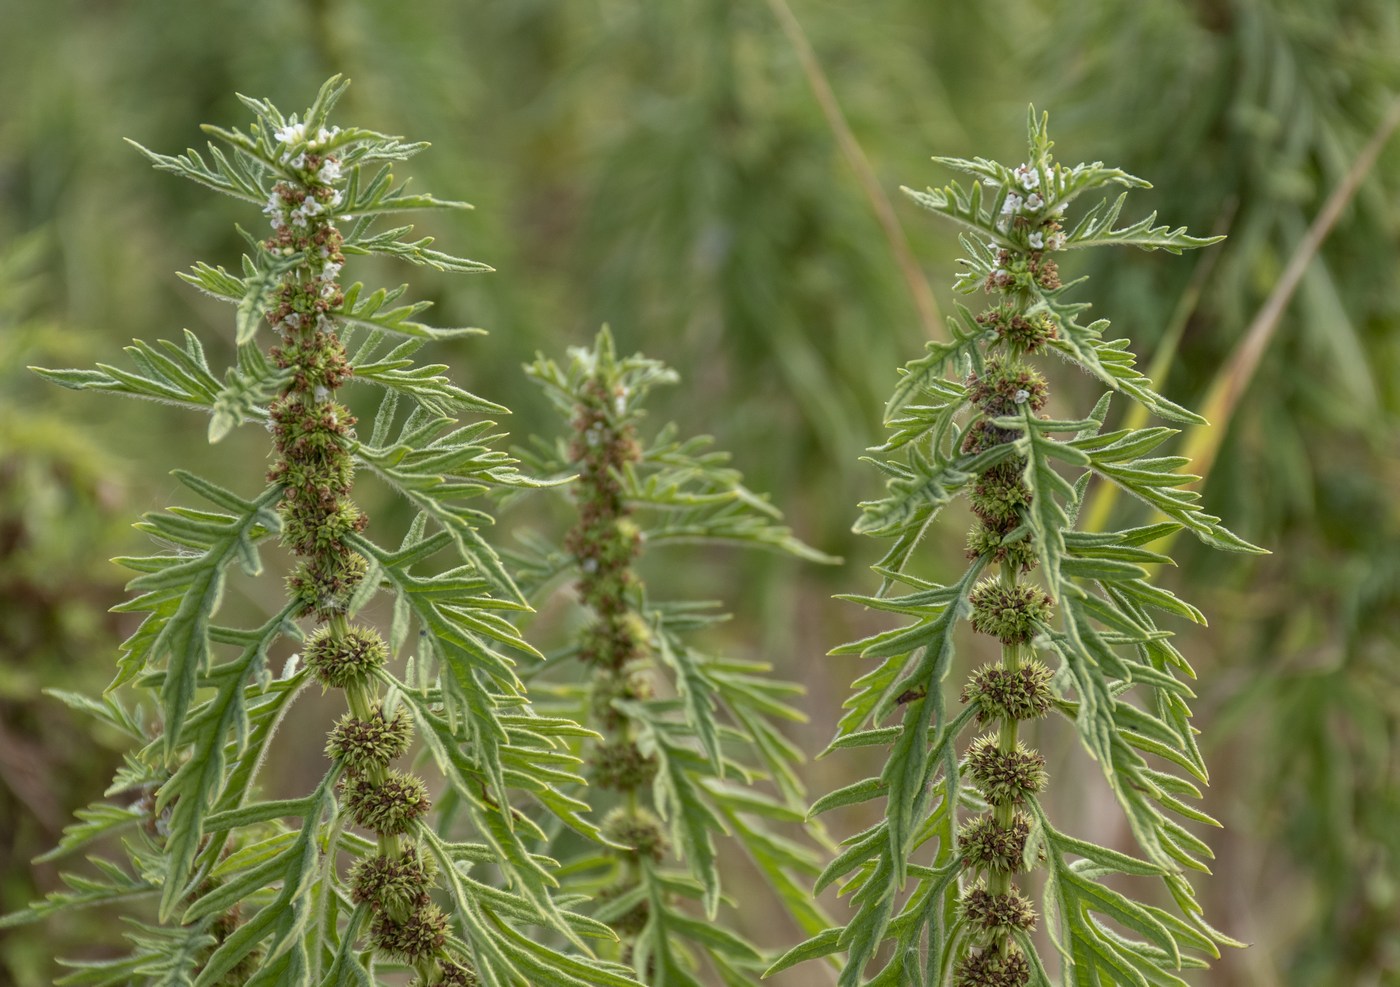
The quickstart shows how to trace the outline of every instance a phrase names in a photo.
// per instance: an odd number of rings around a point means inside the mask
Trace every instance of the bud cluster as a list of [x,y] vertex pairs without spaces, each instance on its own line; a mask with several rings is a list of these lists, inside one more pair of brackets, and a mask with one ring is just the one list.
[[[971,930],[969,944],[954,966],[955,987],[1019,987],[1029,982],[1030,965],[1012,936],[1034,928],[1036,912],[1011,881],[1025,869],[1029,819],[1018,807],[1044,789],[1047,780],[1044,757],[1017,739],[1018,722],[1043,716],[1053,704],[1049,670],[1035,658],[1020,654],[1051,618],[1054,601],[1038,587],[1018,580],[1037,566],[1037,549],[1026,517],[1034,496],[1025,479],[1026,458],[1016,453],[981,471],[971,487],[970,500],[976,520],[967,537],[967,556],[999,566],[1001,574],[981,580],[968,595],[973,629],[996,639],[1002,647],[1002,664],[977,669],[961,696],[974,706],[978,723],[997,725],[996,731],[974,739],[966,752],[964,771],[991,810],[963,827],[957,839],[964,866],[979,877],[963,890],[960,907]],[[996,247],[995,266],[983,285],[1001,299],[976,319],[994,334],[993,355],[963,382],[975,416],[965,432],[960,450],[971,455],[1017,441],[1024,432],[1010,420],[1041,413],[1049,397],[1045,377],[1022,359],[1058,338],[1058,328],[1051,314],[1031,308],[1034,294],[1060,288],[1059,269],[1047,253],[1065,246],[1059,221],[1062,211],[1042,195],[1040,166],[1032,164],[1015,169],[1015,187],[1006,189],[998,228],[1016,247]]]
[[264,210],[274,230],[262,246],[291,262],[266,317],[280,336],[271,358],[288,376],[284,389],[270,405],[270,427],[278,456],[268,476],[284,490],[279,507],[283,542],[299,559],[288,582],[300,616],[313,616],[319,626],[308,635],[303,649],[305,662],[324,687],[345,690],[350,709],[329,733],[325,753],[345,768],[340,793],[349,819],[378,836],[379,854],[356,862],[349,876],[353,900],[371,910],[369,940],[387,957],[415,965],[424,983],[472,984],[475,974],[442,955],[448,937],[447,918],[431,899],[435,869],[414,842],[403,840],[431,805],[424,780],[389,767],[412,743],[411,725],[402,711],[387,712],[373,697],[375,672],[386,663],[390,650],[375,629],[345,623],[348,600],[367,570],[365,560],[351,547],[350,537],[365,528],[367,518],[352,499],[354,418],[334,394],[353,374],[334,319],[345,299],[337,279],[344,262],[342,236],[332,221],[343,199],[340,162],[333,152],[338,131],[324,128],[308,135],[306,125],[293,122],[276,133],[286,177],[275,185]]
[[[600,829],[606,841],[628,849],[615,851],[628,860],[662,860],[670,850],[665,826],[655,815],[637,806],[636,792],[650,788],[659,768],[655,755],[643,752],[631,733],[627,716],[614,704],[650,698],[653,690],[648,670],[652,655],[652,631],[637,607],[639,582],[632,568],[642,549],[643,538],[624,495],[623,477],[643,456],[634,425],[626,414],[626,389],[597,374],[579,388],[571,424],[570,458],[580,476],[574,494],[578,516],[564,543],[578,566],[577,593],[592,614],[592,621],[579,637],[578,658],[595,669],[589,695],[594,724],[608,732],[609,738],[594,745],[589,758],[592,783],[619,792],[626,802],[606,815]],[[635,937],[645,926],[650,907],[645,901],[609,922],[622,938]],[[622,897],[636,887],[636,868],[628,867],[626,879],[609,888],[603,899]]]

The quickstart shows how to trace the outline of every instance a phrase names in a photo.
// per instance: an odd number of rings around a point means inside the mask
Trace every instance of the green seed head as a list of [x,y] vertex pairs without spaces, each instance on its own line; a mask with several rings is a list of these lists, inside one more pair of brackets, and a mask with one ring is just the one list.
[[[650,901],[644,897],[621,915],[605,919],[610,927],[621,937],[626,938],[634,937],[644,929],[650,914]],[[606,904],[635,889],[635,885],[621,882],[603,888],[597,895],[598,902],[606,908]]]
[[385,836],[400,835],[408,831],[416,820],[427,812],[431,804],[424,782],[415,776],[397,771],[389,771],[383,783],[376,783],[363,776],[356,777],[345,784],[346,806],[357,825]]
[[354,903],[368,904],[372,910],[402,912],[423,902],[433,885],[436,868],[433,858],[420,855],[417,845],[410,844],[395,858],[380,856],[361,858],[352,868],[349,879]]
[[341,637],[337,637],[330,627],[323,626],[315,631],[307,641],[303,651],[303,659],[323,685],[342,689],[354,684],[364,683],[374,671],[386,663],[388,655],[387,645],[375,630],[363,627],[352,627]]
[[1034,543],[1027,537],[1020,537],[1013,541],[1006,541],[1004,535],[978,520],[970,529],[967,540],[966,554],[969,559],[984,558],[996,563],[1007,564],[1022,572],[1028,572],[1038,564]]
[[343,715],[330,733],[326,749],[327,757],[344,762],[352,772],[362,772],[372,766],[386,766],[407,751],[412,735],[412,726],[402,711],[396,712],[391,720],[385,720],[381,704],[375,704],[368,720],[358,720],[351,714]]
[[656,776],[658,769],[657,759],[652,755],[643,754],[636,744],[629,741],[602,743],[595,747],[591,760],[593,780],[599,787],[622,791],[632,791],[649,785]]
[[663,859],[669,850],[669,842],[662,823],[656,816],[644,809],[631,810],[619,807],[608,814],[600,828],[602,835],[610,842],[630,848],[632,853],[639,857],[649,857],[657,862]]
[[963,912],[970,924],[990,936],[1004,935],[1014,930],[1029,930],[1035,928],[1036,914],[1030,901],[1013,888],[1007,894],[992,894],[979,882],[965,893],[961,902]]
[[1039,752],[1030,750],[1018,741],[1013,751],[1001,751],[996,735],[987,735],[973,741],[968,750],[966,766],[986,801],[995,806],[1023,802],[1026,796],[1036,794],[1045,788],[1047,777],[1044,769],[1045,759]]
[[972,610],[971,622],[975,630],[995,637],[1004,644],[1024,644],[1031,640],[1038,626],[1047,622],[1052,614],[1050,597],[1034,587],[1026,585],[1006,586],[993,577],[980,581],[968,597]]
[[1054,697],[1049,684],[1052,672],[1038,659],[1030,659],[1014,671],[995,665],[985,665],[976,670],[962,692],[961,701],[977,705],[977,719],[979,723],[995,720],[1029,720],[1045,715],[1053,705]]
[[1017,813],[1009,826],[1004,828],[990,814],[979,817],[966,826],[959,835],[959,846],[965,864],[969,867],[1003,873],[1022,871],[1025,846],[1030,830],[1029,821],[1023,814]]
[[999,949],[990,947],[979,950],[971,950],[960,960],[955,968],[953,980],[954,987],[1024,987],[1030,980],[1029,964],[1019,949],[1012,945],[1004,955]]
[[377,913],[371,928],[371,937],[376,947],[393,957],[412,963],[436,953],[446,941],[446,918],[436,905],[427,904],[413,911],[401,922],[386,912]]

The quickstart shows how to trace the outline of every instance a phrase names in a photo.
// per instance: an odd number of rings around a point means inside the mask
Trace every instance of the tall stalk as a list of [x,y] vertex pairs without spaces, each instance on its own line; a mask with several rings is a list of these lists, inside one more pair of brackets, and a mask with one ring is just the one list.
[[[928,343],[928,355],[909,364],[885,411],[892,437],[875,451],[890,479],[887,497],[864,504],[855,530],[895,541],[876,569],[885,580],[879,594],[853,600],[915,621],[836,649],[880,662],[857,680],[832,748],[890,744],[883,772],[830,794],[813,806],[812,814],[883,798],[884,819],[848,842],[817,881],[818,890],[841,879],[857,913],[848,926],[828,930],[790,951],[773,969],[844,951],[843,984],[1011,987],[1052,982],[1029,934],[1039,918],[1026,894],[1026,872],[1045,866],[1044,916],[1068,983],[1185,983],[1176,974],[1231,940],[1204,922],[1182,868],[1204,869],[1210,849],[1175,818],[1214,823],[1185,801],[1207,777],[1189,720],[1189,666],[1150,613],[1156,609],[1204,623],[1201,612],[1148,580],[1148,568],[1171,560],[1145,546],[1181,528],[1221,550],[1258,552],[1201,510],[1180,457],[1150,457],[1175,431],[1157,428],[1103,432],[1109,394],[1084,418],[1049,418],[1047,380],[1033,362],[1051,350],[1160,417],[1193,424],[1200,417],[1154,392],[1122,340],[1104,340],[1107,321],[1079,322],[1087,303],[1068,301],[1056,258],[1073,249],[1112,243],[1177,252],[1213,242],[1153,224],[1154,216],[1115,230],[1126,193],[1101,201],[1072,220],[1067,212],[1081,194],[1114,185],[1143,188],[1145,181],[1098,163],[1067,168],[1053,161],[1044,121],[1030,112],[1027,161],[1013,168],[980,158],[935,160],[975,176],[977,185],[909,193],[918,203],[968,228],[959,292],[990,294],[990,305],[978,315],[959,305],[948,342]],[[1070,720],[1123,809],[1144,856],[1134,857],[1071,837],[1051,823],[1040,797],[1047,783],[1044,756],[1024,744],[1025,723],[1053,713]],[[928,582],[906,568],[942,509],[965,492],[976,519],[967,539],[968,570],[950,585]],[[1098,534],[1074,530],[1080,502],[1091,476],[1119,485],[1166,519],[1140,527]],[[952,669],[956,630],[963,619],[999,642],[1000,662],[973,671],[954,715],[942,685]],[[1177,915],[1127,895],[1101,879],[1111,874],[1159,878],[1177,904]],[[958,738],[976,722],[992,728],[957,755]]]
[[772,677],[769,665],[709,650],[701,633],[726,619],[708,603],[660,599],[641,574],[644,559],[693,557],[694,545],[765,548],[812,561],[833,561],[797,541],[765,499],[744,488],[741,475],[703,438],[681,438],[673,425],[653,431],[642,428],[652,389],[679,380],[675,372],[645,355],[619,356],[606,328],[590,348],[574,348],[563,365],[541,356],[528,370],[569,424],[569,437],[528,457],[539,474],[578,477],[558,490],[570,493],[572,522],[561,552],[539,537],[530,540],[537,551],[520,555],[522,585],[543,597],[556,577],[567,576],[582,610],[581,625],[559,656],[576,659],[587,677],[586,690],[571,682],[563,688],[576,704],[565,709],[603,735],[583,749],[605,836],[615,845],[603,854],[560,841],[557,852],[580,892],[597,894],[595,915],[615,929],[622,944],[617,956],[648,984],[697,984],[708,968],[726,984],[752,983],[768,964],[748,922],[725,903],[721,861],[736,852],[748,857],[766,884],[767,907],[780,921],[810,935],[829,921],[802,888],[820,869],[812,848],[782,831],[801,821],[806,799],[797,771],[801,753],[782,735],[781,723],[804,718],[791,702],[802,688]]
[[[327,120],[346,83],[333,77],[304,115],[286,116],[266,100],[242,99],[255,118],[248,130],[205,129],[218,143],[175,157],[142,150],[156,166],[261,208],[273,230],[265,239],[250,237],[240,274],[201,262],[184,280],[236,308],[229,335],[238,359],[219,379],[196,336],[128,347],[134,369],[40,371],[62,385],[162,401],[208,414],[211,442],[246,423],[271,432],[276,461],[249,464],[267,483],[250,498],[182,470],[176,476],[209,506],[148,514],[140,526],[162,544],[156,555],[119,560],[138,574],[121,609],[146,615],[123,649],[116,680],[101,701],[64,696],[130,738],[136,747],[111,787],[126,804],[94,803],[69,827],[55,857],[118,835],[126,852],[121,863],[94,857],[100,876],[64,875],[68,888],[2,921],[13,925],[77,907],[112,903],[132,910],[129,955],[80,966],[66,983],[321,984],[373,984],[381,974],[410,973],[417,986],[559,982],[638,987],[619,965],[596,960],[583,939],[613,940],[609,927],[559,906],[550,863],[534,852],[544,834],[513,805],[523,791],[550,816],[596,839],[583,804],[558,789],[583,783],[573,758],[557,749],[585,730],[571,720],[535,716],[506,652],[533,654],[505,616],[529,608],[480,530],[491,518],[463,503],[491,489],[533,485],[491,443],[492,422],[455,419],[507,410],[453,385],[439,365],[415,366],[412,356],[425,342],[474,332],[435,328],[417,320],[427,303],[397,304],[407,287],[372,292],[339,279],[348,256],[379,255],[451,272],[487,271],[487,266],[436,250],[405,226],[373,230],[375,220],[416,209],[466,206],[408,193],[389,170],[425,146]],[[277,729],[310,681],[342,692],[345,709],[325,745],[330,764],[310,794],[277,800],[261,789],[262,767],[298,757]],[[285,602],[251,629],[221,607],[230,569],[265,577],[263,556],[274,541],[292,555]],[[396,548],[372,540],[352,493],[356,473],[370,473],[416,509]],[[426,780],[390,765],[407,754],[416,737],[454,814],[437,828],[425,824],[430,805]],[[337,392],[353,382],[378,393],[373,426],[363,436]],[[390,597],[387,635],[359,617],[380,593]],[[519,926],[549,928],[558,950]],[[273,656],[300,643],[274,674]]]

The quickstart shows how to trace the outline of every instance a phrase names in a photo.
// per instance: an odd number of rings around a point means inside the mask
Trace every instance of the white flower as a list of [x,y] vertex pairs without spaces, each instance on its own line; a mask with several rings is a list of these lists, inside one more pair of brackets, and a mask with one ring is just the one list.
[[1064,233],[1056,233],[1051,235],[1048,241],[1048,249],[1052,251],[1063,250],[1066,244],[1066,237]]
[[300,170],[304,168],[306,163],[306,157],[304,152],[298,154],[287,162],[292,169]]
[[314,143],[320,145],[328,142],[340,132],[340,128],[334,127],[327,129],[323,127],[318,129],[316,134]]
[[335,279],[344,265],[337,263],[329,263],[323,268],[322,277],[326,280],[330,281]]
[[1005,198],[1001,211],[1002,215],[1008,216],[1018,212],[1021,208],[1023,200],[1020,196],[1014,193],[1009,193]]
[[279,195],[274,192],[269,195],[267,202],[263,208],[264,214],[271,215],[276,215],[280,213],[283,207],[282,201]]
[[1029,191],[1038,187],[1040,183],[1040,175],[1038,169],[1029,164],[1022,164],[1015,171],[1016,177],[1023,188]]
[[1037,193],[1031,193],[1025,200],[1025,207],[1027,211],[1039,211],[1044,205],[1044,199]]
[[1037,231],[1030,234],[1028,238],[1028,243],[1031,248],[1038,250],[1043,248],[1044,244],[1044,239],[1041,232]]
[[318,385],[313,389],[314,397],[317,402],[324,402],[329,398],[330,392],[324,385]]
[[341,175],[341,167],[338,160],[331,158],[327,158],[321,166],[317,174],[318,180],[323,183],[330,184],[340,179]]
[[1006,215],[1003,215],[998,218],[995,225],[1000,232],[1005,232],[1009,229],[1010,221],[1010,217]]
[[1013,400],[1017,405],[1026,403],[1029,398],[1029,392],[1025,389],[1019,389],[1014,393]]
[[305,124],[293,122],[275,131],[274,136],[280,144],[289,144],[301,142],[305,139]]
[[343,193],[339,190],[335,190],[329,200],[331,207],[337,207],[343,202]]

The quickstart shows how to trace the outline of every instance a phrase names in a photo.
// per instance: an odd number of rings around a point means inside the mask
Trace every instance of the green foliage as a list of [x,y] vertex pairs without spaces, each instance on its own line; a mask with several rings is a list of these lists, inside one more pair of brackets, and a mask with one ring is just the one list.
[[[1210,849],[1178,821],[1215,822],[1187,803],[1206,776],[1189,722],[1190,668],[1149,614],[1155,608],[1203,623],[1201,613],[1150,582],[1144,565],[1171,560],[1143,546],[1183,528],[1217,549],[1259,552],[1199,508],[1181,457],[1148,457],[1173,432],[1146,428],[1101,434],[1109,396],[1085,419],[1057,420],[1041,414],[1046,384],[1022,359],[1050,347],[1160,415],[1190,421],[1195,416],[1156,395],[1132,368],[1125,341],[1097,343],[1107,322],[1082,327],[1074,319],[1086,304],[1065,302],[1055,257],[1075,247],[1119,243],[1174,252],[1211,243],[1145,220],[1114,231],[1123,196],[1104,201],[1070,224],[1064,208],[1078,196],[1115,184],[1142,188],[1146,182],[1097,163],[1067,168],[1053,161],[1043,119],[1030,112],[1027,162],[1014,169],[986,160],[936,159],[980,179],[969,193],[956,184],[913,196],[922,205],[976,231],[958,288],[992,293],[994,306],[973,319],[965,309],[951,323],[953,339],[909,366],[888,409],[893,438],[874,461],[890,478],[885,499],[865,504],[856,530],[896,541],[877,570],[887,583],[880,595],[854,600],[914,621],[836,649],[880,662],[857,680],[832,748],[888,743],[890,753],[880,776],[841,789],[814,805],[813,813],[883,799],[884,819],[846,842],[817,885],[841,881],[856,913],[848,925],[821,934],[785,955],[773,968],[844,951],[841,983],[1049,984],[1026,928],[1035,920],[1015,894],[1015,875],[1046,862],[1045,912],[1067,983],[1185,983],[1173,974],[1231,940],[1204,923],[1181,867],[1203,868]],[[1068,718],[1100,767],[1147,859],[1140,860],[1060,834],[1047,820],[1041,801],[1044,758],[1018,741],[1018,725],[1050,712]],[[976,521],[971,564],[960,581],[940,586],[904,571],[938,513],[960,493],[971,494]],[[1022,683],[1016,702],[980,700],[952,716],[943,684],[952,667],[956,628],[962,619],[1001,642],[1002,664],[993,677],[979,674],[963,696],[987,695],[988,683]],[[1074,530],[1086,483],[1092,474],[1118,485],[1170,519],[1138,529],[1101,533]],[[1134,900],[1103,879],[1112,873],[1159,878],[1176,903],[1177,915]],[[1000,724],[959,759],[954,746],[974,716]],[[1037,654],[1059,659],[1053,677],[1044,672]],[[999,566],[999,576],[973,584],[986,566]],[[1032,552],[1002,552],[1025,540]]]
[[[1393,130],[1400,73],[1388,55],[1400,42],[1400,21],[1386,0],[1258,0],[1234,9],[1122,2],[1065,10],[1047,50],[1090,53],[1055,98],[1060,134],[1113,133],[1115,150],[1174,180],[1154,194],[1154,207],[1195,227],[1230,233],[1227,248],[1203,257],[1199,271],[1128,270],[1102,281],[1101,301],[1125,324],[1141,325],[1155,352],[1153,377],[1176,393],[1228,398],[1203,408],[1216,426],[1188,436],[1194,456],[1217,454],[1205,495],[1210,512],[1247,520],[1250,539],[1273,546],[1279,558],[1244,568],[1184,546],[1183,560],[1247,619],[1212,633],[1215,673],[1202,685],[1202,701],[1223,712],[1205,745],[1214,763],[1215,787],[1231,792],[1231,827],[1248,829],[1231,860],[1218,861],[1215,906],[1243,914],[1233,930],[1260,945],[1219,975],[1302,987],[1323,980],[1361,983],[1394,977],[1393,931],[1400,862],[1391,812],[1400,771],[1375,753],[1400,722],[1391,658],[1400,639],[1394,566],[1397,360],[1393,282],[1397,168]],[[1277,296],[1283,270],[1304,260],[1296,292]],[[1340,207],[1318,240],[1312,230],[1334,204]],[[1367,164],[1364,149],[1377,140],[1385,150]]]
[[[196,336],[128,347],[135,370],[41,371],[57,383],[167,402],[209,413],[213,442],[247,421],[267,424],[279,454],[266,486],[250,498],[181,469],[174,474],[202,503],[148,514],[138,526],[161,546],[157,554],[118,560],[137,573],[121,610],[146,615],[127,643],[105,701],[71,700],[139,744],[110,790],[141,795],[130,810],[99,802],[81,814],[59,848],[66,854],[121,833],[127,860],[90,857],[100,877],[66,876],[69,889],[2,920],[10,926],[73,908],[151,899],[155,910],[126,936],[132,950],[123,958],[81,965],[63,983],[372,983],[378,970],[409,967],[425,985],[466,969],[495,984],[634,984],[616,965],[595,960],[580,936],[613,938],[607,928],[560,906],[551,864],[528,849],[545,834],[511,805],[519,793],[588,834],[583,804],[563,792],[583,783],[563,745],[586,732],[571,721],[533,716],[506,650],[530,652],[503,614],[521,610],[524,600],[479,530],[491,517],[462,503],[494,489],[530,486],[509,457],[490,448],[492,423],[457,424],[447,413],[505,410],[451,385],[436,366],[413,367],[416,340],[383,352],[385,332],[433,339],[449,334],[414,321],[426,303],[390,308],[405,290],[362,292],[358,284],[342,292],[337,279],[345,254],[381,253],[446,271],[488,270],[404,239],[410,227],[371,235],[372,219],[407,209],[462,205],[406,193],[387,169],[423,147],[367,130],[331,128],[326,118],[346,85],[332,78],[303,116],[285,117],[268,102],[244,99],[256,120],[246,132],[206,128],[220,143],[176,158],[145,152],[158,167],[265,208],[274,230],[267,240],[249,239],[241,278],[203,263],[185,280],[233,305],[237,361],[220,385]],[[373,731],[374,717],[407,712],[446,781],[458,826],[468,826],[485,844],[448,843],[420,820],[428,807],[424,782],[375,758],[350,758],[344,744],[312,795],[271,799],[258,785],[263,764],[286,753],[275,743],[278,724],[313,677],[343,690],[349,710],[335,733]],[[267,550],[278,537],[300,560],[289,577],[287,604],[255,628],[227,623],[222,605],[229,579],[263,577]],[[386,549],[364,532],[364,515],[348,497],[356,465],[381,477],[419,512],[399,547]],[[436,860],[450,912],[438,910],[431,874],[416,871],[411,894],[390,899],[340,872],[341,856],[384,863],[407,852]],[[358,368],[382,393],[370,442],[359,441],[333,394]],[[382,593],[392,601],[391,643],[350,620]],[[155,702],[157,730],[151,740],[113,691],[128,686]],[[398,658],[414,626],[419,630],[406,681],[381,666],[390,651]],[[538,944],[520,925],[553,928],[577,955]],[[301,638],[307,662],[291,657],[274,673],[274,654]],[[468,875],[488,863],[504,876],[504,889]],[[256,344],[269,322],[281,337],[266,353]],[[407,721],[401,721],[389,754],[404,750]],[[355,225],[342,237],[331,216]]]
[[[1236,374],[1232,357],[1326,202],[1382,127],[1399,82],[1400,23],[1392,0],[1245,0],[1229,4],[1120,1],[1058,6],[881,0],[861,5],[786,3],[814,46],[815,72],[800,62],[766,5],[697,0],[665,3],[441,5],[409,19],[395,5],[234,3],[126,8],[16,0],[0,41],[0,82],[25,98],[0,118],[0,254],[38,228],[40,279],[0,292],[4,393],[0,400],[0,606],[5,607],[0,823],[9,840],[1,912],[59,885],[52,865],[23,863],[58,840],[66,811],[99,792],[131,739],[42,699],[42,686],[97,690],[140,614],[105,613],[120,596],[110,556],[142,554],[123,518],[189,494],[166,474],[177,463],[252,499],[262,486],[227,469],[262,459],[257,429],[238,429],[206,448],[200,417],[145,402],[93,401],[25,377],[23,365],[135,368],[119,347],[195,329],[224,389],[236,316],[167,275],[189,267],[189,244],[242,277],[229,198],[122,163],[123,134],[162,150],[185,148],[198,120],[240,120],[233,88],[296,101],[330,71],[352,66],[356,81],[338,113],[435,142],[412,161],[413,190],[474,190],[478,211],[429,216],[403,241],[467,242],[508,275],[471,279],[415,273],[411,299],[432,298],[441,324],[491,326],[490,346],[468,338],[423,349],[514,409],[517,435],[552,429],[540,408],[502,388],[525,359],[606,318],[627,353],[639,347],[683,370],[689,386],[656,392],[653,414],[705,425],[814,542],[856,559],[875,542],[845,534],[851,502],[879,498],[850,449],[868,444],[895,365],[947,332],[921,319],[808,80],[825,78],[880,188],[918,174],[919,147],[1020,161],[1020,135],[1001,125],[1031,94],[1055,110],[1057,140],[1159,183],[1134,195],[1126,226],[1147,212],[1231,239],[1178,263],[1157,254],[1078,251],[1073,273],[1092,275],[1094,311],[1129,331],[1155,389],[1211,419],[1151,456],[1191,451],[1204,509],[1276,557],[1223,555],[1184,537],[1099,549],[1072,539],[1149,524],[1149,506],[1093,479],[1062,563],[1079,578],[1128,552],[1176,555],[1180,570],[1146,557],[1124,559],[1209,611],[1210,631],[1158,618],[1195,667],[1211,786],[1204,807],[1229,826],[1201,903],[1253,946],[1185,979],[1222,984],[1372,983],[1393,969],[1400,761],[1389,755],[1400,719],[1393,656],[1400,640],[1395,489],[1400,358],[1393,279],[1400,166],[1393,137],[1347,198],[1250,374]],[[828,572],[798,579],[770,553],[742,553],[723,579],[746,594],[725,634],[760,643],[781,676],[808,686],[816,745],[850,665],[809,658],[830,643],[873,634],[880,615],[829,602]],[[115,927],[97,908],[0,933],[0,969],[22,987],[53,982],[52,957],[91,949]],[[1056,823],[1084,835],[1072,812],[1098,819],[1104,793],[1094,771],[1053,770],[1066,751],[1048,742]],[[297,770],[320,745],[298,708],[279,732],[307,755],[267,760],[262,787],[297,796],[315,785]],[[234,568],[219,622],[256,629],[275,609],[275,578],[250,581]],[[927,271],[950,270],[958,240],[896,200],[894,213]],[[712,597],[716,554],[648,573],[653,594]],[[818,792],[859,784],[882,749],[847,747],[808,769]],[[372,477],[356,488],[388,548],[413,508]],[[957,556],[963,532],[933,523],[915,559],[919,574],[954,582],[919,562]],[[755,937],[771,915],[763,897],[726,883]],[[360,415],[378,396],[358,359],[346,402]],[[1131,400],[1116,399],[1102,431],[1147,424]],[[359,278],[393,287],[392,258],[375,257]],[[800,966],[773,979],[800,986],[823,972]],[[1088,399],[1051,407],[1055,417],[1083,418]],[[1228,382],[1230,411],[1199,398]],[[281,572],[282,553],[264,542],[266,568]],[[867,827],[875,802],[848,811]],[[32,321],[9,321],[15,299]]]
[[574,349],[564,367],[542,356],[528,370],[572,428],[570,437],[523,454],[540,476],[579,475],[569,488],[577,514],[562,551],[535,535],[514,558],[530,597],[543,599],[562,576],[572,578],[588,619],[562,653],[592,669],[592,682],[564,684],[570,714],[582,714],[607,739],[584,746],[593,784],[619,793],[603,832],[616,846],[606,858],[560,849],[566,872],[579,876],[580,890],[601,889],[597,917],[612,924],[625,944],[623,958],[646,983],[696,985],[706,966],[726,984],[751,984],[766,965],[762,954],[723,903],[720,855],[737,849],[751,860],[797,925],[811,933],[827,922],[800,886],[818,872],[812,849],[782,833],[780,825],[801,822],[802,787],[796,773],[800,755],[778,726],[804,717],[790,702],[801,688],[769,677],[767,665],[708,653],[691,636],[724,618],[704,604],[655,601],[633,567],[646,555],[681,543],[758,547],[813,561],[833,561],[796,540],[767,500],[746,489],[738,472],[703,439],[680,439],[672,425],[643,441],[638,432],[651,389],[677,380],[673,372],[643,355],[619,358],[606,328],[590,349]]

